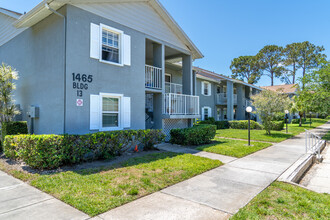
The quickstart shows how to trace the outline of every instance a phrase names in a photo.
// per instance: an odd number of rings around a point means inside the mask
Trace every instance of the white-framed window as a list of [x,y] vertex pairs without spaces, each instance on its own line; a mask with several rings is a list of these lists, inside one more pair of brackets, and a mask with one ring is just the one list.
[[130,102],[130,97],[125,97],[121,94],[105,93],[101,93],[98,95],[90,95],[90,130],[110,131],[111,130],[120,130],[124,128],[130,128],[131,111]]
[[126,34],[122,31],[104,24],[99,25],[91,23],[90,42],[90,57],[96,59],[97,59],[101,62],[120,66],[131,65],[131,41],[130,36]]
[[206,120],[210,117],[212,117],[212,111],[210,107],[204,106],[206,107],[202,107],[202,120]]
[[211,83],[206,81],[203,81],[201,85],[202,85],[201,88],[201,94],[205,95],[206,96],[210,96],[211,94]]
[[101,120],[102,123],[101,126],[103,129],[112,128],[119,128],[120,126],[120,118],[121,114],[120,110],[121,97],[119,96],[102,95],[101,106],[102,111]]
[[102,61],[119,64],[121,63],[122,47],[121,48],[122,36],[123,32],[118,30],[114,30],[113,28],[102,26],[102,29],[101,57],[100,57]]

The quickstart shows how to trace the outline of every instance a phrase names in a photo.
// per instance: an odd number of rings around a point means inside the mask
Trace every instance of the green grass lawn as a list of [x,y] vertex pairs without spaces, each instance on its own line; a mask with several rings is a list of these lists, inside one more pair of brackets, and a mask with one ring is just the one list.
[[328,141],[330,140],[330,131],[329,131],[321,138]]
[[248,142],[246,141],[239,140],[235,140],[219,138],[215,138],[213,142],[211,144],[200,146],[196,149],[203,151],[220,154],[240,158],[252,153],[260,150],[270,146],[272,145],[271,143],[253,142],[250,143],[254,146],[247,146]]
[[307,190],[303,188],[286,183],[274,182],[266,189],[252,200],[248,205],[241,209],[231,219],[280,219],[330,219],[330,194],[321,194]]
[[[251,140],[265,141],[272,142],[280,142],[292,137],[305,131],[304,130],[304,129],[308,129],[306,130],[312,129],[323,124],[327,122],[327,120],[325,119],[312,119],[312,125],[307,124],[303,124],[302,127],[299,127],[299,124],[289,124],[288,127],[288,134],[286,134],[285,130],[281,131],[271,131],[271,135],[267,135],[265,131],[263,130],[251,130]],[[217,130],[217,132],[216,136],[220,137],[233,138],[244,139],[248,139],[248,130],[234,129],[219,129],[221,130]]]
[[221,161],[186,154],[166,153],[155,153],[140,157],[130,159],[123,163],[115,167],[111,167],[95,169],[88,169],[77,171],[72,171],[62,172],[50,175],[28,174],[17,171],[10,171],[9,173],[15,176],[48,193],[82,211],[92,216],[102,213],[136,199],[187,179],[221,165]]

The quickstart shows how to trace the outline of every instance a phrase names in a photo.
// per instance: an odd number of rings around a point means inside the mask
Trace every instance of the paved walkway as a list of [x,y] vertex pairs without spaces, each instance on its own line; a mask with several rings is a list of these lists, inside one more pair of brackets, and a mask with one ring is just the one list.
[[328,143],[326,148],[323,150],[322,155],[324,159],[323,159],[322,163],[315,163],[307,173],[299,184],[300,184],[311,190],[321,193],[326,193],[330,194],[330,147],[329,143]]
[[40,191],[29,185],[1,171],[0,172],[0,219],[10,220],[13,219],[41,220],[50,219],[88,219],[89,216],[60,201],[49,195]]
[[[227,219],[238,211],[242,207],[274,181],[300,157],[305,154],[304,137],[303,133],[292,138],[240,159],[233,160],[222,166],[187,180],[135,201],[109,211],[99,216],[102,219],[179,219]],[[318,134],[323,133],[330,129],[330,123],[326,124],[311,131]]]

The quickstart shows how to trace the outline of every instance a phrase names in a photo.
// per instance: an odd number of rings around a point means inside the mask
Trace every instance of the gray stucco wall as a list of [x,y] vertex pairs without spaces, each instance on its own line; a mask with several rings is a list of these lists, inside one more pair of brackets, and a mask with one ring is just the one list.
[[[63,43],[64,38],[63,29],[63,20],[55,15],[51,15],[32,27],[26,30],[5,44],[0,47],[0,61],[12,66],[19,72],[19,79],[17,82],[17,89],[14,93],[14,98],[17,104],[20,104],[22,111],[22,119],[27,120],[30,127],[30,120],[27,115],[30,105],[40,106],[40,119],[35,119],[34,128],[35,133],[42,133],[46,134],[53,133],[63,133],[63,113],[64,109],[63,104],[63,83],[64,79],[63,75],[64,49]],[[60,10],[60,13],[65,13],[65,7]]]
[[[196,95],[199,96],[200,107],[200,111],[201,115],[203,114],[202,109],[204,107],[210,107],[212,111],[212,117],[215,117],[216,115],[215,101],[216,87],[214,82],[208,81],[203,79],[197,78],[196,81]],[[211,94],[210,96],[206,96],[201,93],[201,86],[203,81],[206,81],[211,83]]]
[[[67,82],[66,91],[67,95],[66,106],[66,133],[89,133],[90,102],[90,94],[109,93],[118,93],[131,98],[131,129],[145,129],[145,86],[144,82],[145,76],[145,35],[141,33],[96,15],[70,5],[66,6],[68,11],[67,54]],[[100,24],[101,23],[118,29],[131,36],[131,66],[118,66],[99,62],[99,60],[90,58],[90,23]],[[83,107],[77,107],[76,102],[77,96],[76,91],[73,87],[72,73],[77,73],[89,75],[93,75],[93,82],[89,84],[88,89],[83,91],[83,96],[81,97],[84,101]]]

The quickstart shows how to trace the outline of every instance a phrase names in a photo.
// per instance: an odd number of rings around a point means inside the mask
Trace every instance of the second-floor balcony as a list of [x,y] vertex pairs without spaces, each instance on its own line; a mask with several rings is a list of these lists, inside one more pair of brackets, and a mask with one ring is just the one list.
[[148,65],[145,65],[145,87],[151,89],[161,90],[162,88],[162,69],[160,68]]
[[[216,96],[216,104],[219,105],[223,105],[227,104],[227,102],[228,98],[227,93],[217,93]],[[237,94],[233,94],[233,100],[234,98],[233,102],[235,106],[237,103]]]
[[199,114],[199,97],[197,96],[169,93],[165,93],[163,97],[164,104],[163,109],[163,114],[169,116],[173,118],[175,117],[180,118],[178,117],[193,118],[200,115]]
[[166,82],[165,85],[165,93],[171,93],[178,94],[182,94],[182,85],[180,84]]

